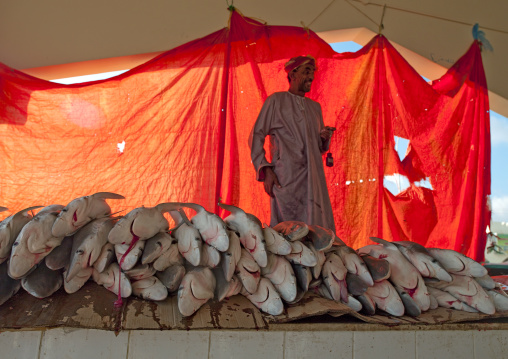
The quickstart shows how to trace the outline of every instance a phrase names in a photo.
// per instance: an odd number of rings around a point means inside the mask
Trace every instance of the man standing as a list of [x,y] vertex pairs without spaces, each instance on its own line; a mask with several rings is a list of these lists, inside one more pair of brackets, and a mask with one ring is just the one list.
[[[331,137],[335,129],[324,125],[320,104],[304,96],[310,90],[316,68],[315,60],[310,56],[299,56],[289,60],[285,65],[290,87],[287,92],[277,92],[267,98],[253,127],[250,140],[251,158],[257,173],[256,180],[264,182],[264,188],[271,198],[271,227],[282,221],[293,220],[322,226],[335,231],[333,215],[324,173],[322,154],[328,150]],[[268,162],[265,156],[264,144],[267,134],[270,138],[272,161]]]

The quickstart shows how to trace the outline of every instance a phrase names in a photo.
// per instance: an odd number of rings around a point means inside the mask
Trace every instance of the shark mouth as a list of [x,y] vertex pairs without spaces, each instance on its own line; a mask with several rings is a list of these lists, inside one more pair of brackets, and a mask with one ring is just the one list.
[[460,270],[456,271],[455,272],[455,273],[459,273],[464,271],[466,266],[466,264],[460,259],[462,258],[458,258],[458,259],[462,264],[462,268]]
[[77,228],[80,227],[76,225],[77,221],[78,221],[77,216],[77,208],[73,214],[72,219],[72,226],[75,228]]
[[348,303],[348,299],[347,284],[346,279],[342,280],[338,279],[335,275],[334,273],[331,273],[334,280],[339,284],[340,290],[340,295],[341,299],[344,303]]
[[244,268],[246,272],[250,273],[253,277],[257,277],[261,275],[260,274],[259,270],[256,270],[252,271],[248,269],[244,266],[242,267]]
[[411,297],[412,298],[414,298],[414,296],[418,288],[419,280],[420,279],[417,279],[417,283],[414,288],[410,288],[402,287]]
[[429,274],[429,277],[432,277],[432,272],[433,272],[435,271],[431,271],[431,270],[427,264],[428,263],[424,263],[425,267],[426,267]]
[[267,291],[266,298],[264,300],[256,302],[260,305],[264,303],[269,299],[270,293],[269,287],[268,289],[267,287]]

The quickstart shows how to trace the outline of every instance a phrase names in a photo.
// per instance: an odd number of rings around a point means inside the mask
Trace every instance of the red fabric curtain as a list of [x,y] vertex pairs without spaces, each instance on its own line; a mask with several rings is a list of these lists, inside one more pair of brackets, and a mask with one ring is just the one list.
[[[479,44],[475,42],[461,59],[440,79],[429,85],[409,65],[383,36],[377,36],[359,52],[338,54],[312,31],[294,27],[264,25],[233,11],[229,27],[169,51],[134,69],[111,79],[75,85],[60,85],[35,78],[0,64],[0,165],[0,204],[13,212],[33,205],[64,204],[77,197],[103,191],[121,193],[127,200],[110,200],[114,211],[172,201],[196,202],[215,212],[218,200],[236,205],[268,222],[269,204],[261,183],[256,182],[248,145],[249,134],[264,100],[271,92],[287,90],[288,85],[283,65],[291,56],[310,54],[317,58],[318,70],[309,96],[322,104],[326,124],[337,128],[331,147],[336,166],[325,169],[339,238],[356,248],[369,243],[369,236],[380,236],[389,240],[413,240],[425,245],[457,250],[481,261],[486,240],[485,229],[491,218],[485,201],[490,192],[490,145],[488,97]],[[412,183],[428,177],[433,190],[413,185],[395,197],[383,187],[383,177],[396,173],[406,175]],[[400,161],[394,147],[394,135],[410,139],[410,149],[404,161]]]

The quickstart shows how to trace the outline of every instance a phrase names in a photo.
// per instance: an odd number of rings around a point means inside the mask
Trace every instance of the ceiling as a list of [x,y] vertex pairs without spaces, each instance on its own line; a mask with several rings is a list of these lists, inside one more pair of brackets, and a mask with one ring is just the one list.
[[[19,0],[3,2],[0,14],[0,63],[38,75],[34,68],[59,68],[54,65],[86,62],[100,64],[107,70],[120,66],[112,58],[123,57],[136,64],[149,58],[155,53],[167,50],[227,26],[229,14],[227,7],[232,0],[107,0],[70,1],[66,0]],[[384,26],[382,32],[392,42],[431,61],[436,69],[449,67],[465,52],[472,42],[472,27],[476,22],[494,48],[494,52],[484,51],[482,56],[489,86],[491,108],[508,117],[508,70],[506,63],[508,56],[508,2],[504,0],[481,1],[477,0],[388,0],[376,2],[352,0],[237,0],[232,4],[246,16],[256,18],[273,25],[306,26],[324,36],[330,35],[332,30],[359,29],[363,31],[342,31],[363,46],[370,36],[378,32],[381,18]],[[76,75],[85,68],[81,65],[73,67]],[[55,78],[56,74],[46,76]]]

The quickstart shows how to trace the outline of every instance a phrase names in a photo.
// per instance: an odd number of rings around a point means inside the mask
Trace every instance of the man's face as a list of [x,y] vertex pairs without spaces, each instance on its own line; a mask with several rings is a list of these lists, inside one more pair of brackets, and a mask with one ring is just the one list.
[[310,64],[306,64],[297,68],[297,69],[294,73],[292,80],[296,82],[298,91],[302,91],[302,92],[306,93],[310,91],[312,82],[314,78],[315,67]]

